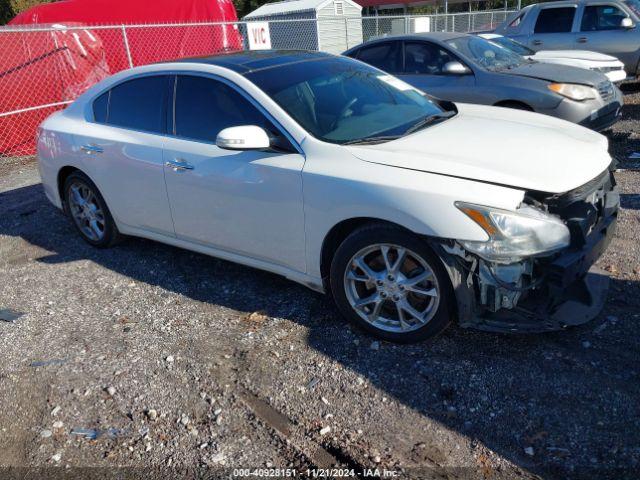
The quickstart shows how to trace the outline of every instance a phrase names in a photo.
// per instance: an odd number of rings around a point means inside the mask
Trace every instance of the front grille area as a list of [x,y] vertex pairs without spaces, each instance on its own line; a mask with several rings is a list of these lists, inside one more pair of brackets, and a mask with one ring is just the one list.
[[594,70],[603,73],[607,73],[619,70],[621,68],[617,67],[597,67],[592,70]]
[[609,81],[605,81],[600,83],[597,88],[599,93],[603,100],[607,101],[613,98],[615,92],[613,84]]
[[539,207],[544,208],[550,213],[557,215],[565,221],[570,230],[572,246],[579,247],[585,243],[587,237],[596,225],[600,223],[605,217],[615,214],[619,200],[615,188],[616,183],[611,167],[586,184],[563,194],[550,195],[537,192],[528,192],[527,197],[537,203]]

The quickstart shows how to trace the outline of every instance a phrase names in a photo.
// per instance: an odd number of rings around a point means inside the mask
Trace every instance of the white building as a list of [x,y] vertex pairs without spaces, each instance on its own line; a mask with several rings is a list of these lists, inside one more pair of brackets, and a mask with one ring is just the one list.
[[361,6],[351,0],[291,0],[265,4],[243,18],[247,21],[269,21],[269,27],[272,49],[303,49],[318,50],[338,54],[358,44],[363,42]]

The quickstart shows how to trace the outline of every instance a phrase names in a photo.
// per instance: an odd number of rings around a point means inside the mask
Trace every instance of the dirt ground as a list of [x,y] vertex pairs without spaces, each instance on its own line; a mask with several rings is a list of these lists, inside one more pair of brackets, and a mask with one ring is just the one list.
[[326,298],[277,276],[145,240],[133,239],[105,252],[91,248],[78,237],[68,220],[46,202],[33,161],[0,160],[0,308],[23,314],[13,323],[0,321],[0,477],[151,478],[242,476],[236,468],[290,468],[303,473],[337,464],[356,473],[393,474],[416,478],[498,478],[607,479],[637,478],[640,471],[640,351],[637,331],[640,318],[640,160],[628,159],[632,152],[640,152],[640,86],[626,86],[624,118],[609,134],[612,153],[622,161],[617,176],[623,196],[618,234],[598,265],[611,273],[612,285],[608,304],[598,319],[581,327],[553,334],[513,336],[482,333],[453,326],[438,339],[407,347],[379,342],[347,325]]

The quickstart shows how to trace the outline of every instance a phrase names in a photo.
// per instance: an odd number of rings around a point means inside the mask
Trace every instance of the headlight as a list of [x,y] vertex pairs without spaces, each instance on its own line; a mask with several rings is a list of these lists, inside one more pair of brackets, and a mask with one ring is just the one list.
[[566,225],[560,220],[538,209],[525,205],[514,211],[510,211],[460,202],[456,202],[455,206],[482,228],[489,236],[489,240],[485,242],[471,241],[460,241],[464,248],[489,261],[501,263],[512,263],[527,257],[543,253],[549,253],[568,246],[570,242],[570,234]]
[[556,83],[548,84],[548,88],[554,92],[573,100],[580,101],[597,98],[597,91],[593,88],[587,86],[575,84]]

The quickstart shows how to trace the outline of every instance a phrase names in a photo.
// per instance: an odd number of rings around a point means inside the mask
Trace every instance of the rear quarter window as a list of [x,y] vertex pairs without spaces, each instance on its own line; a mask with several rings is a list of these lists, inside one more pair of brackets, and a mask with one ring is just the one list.
[[526,12],[524,12],[520,14],[508,24],[507,29],[510,30],[517,30],[519,29],[526,14]]
[[99,123],[106,123],[107,121],[109,100],[110,90],[100,96],[94,101],[93,106],[94,120]]

